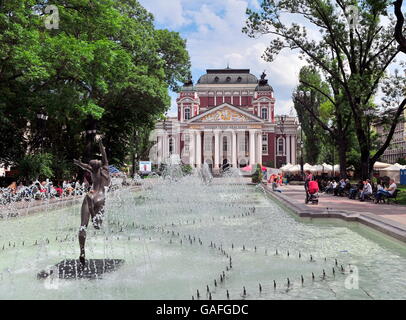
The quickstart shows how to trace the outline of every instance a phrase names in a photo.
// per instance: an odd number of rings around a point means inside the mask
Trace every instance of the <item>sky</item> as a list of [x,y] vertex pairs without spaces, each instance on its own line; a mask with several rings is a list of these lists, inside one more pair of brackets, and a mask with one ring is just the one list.
[[[270,42],[270,36],[262,36],[253,40],[241,32],[247,18],[246,11],[247,7],[259,9],[260,0],[138,0],[146,9],[154,15],[156,27],[179,32],[183,38],[187,40],[187,49],[191,57],[193,82],[196,82],[209,68],[224,68],[228,65],[232,68],[249,68],[253,74],[258,77],[265,71],[270,85],[273,87],[276,100],[276,114],[295,114],[291,97],[294,89],[298,84],[298,77],[301,67],[307,64],[299,58],[299,52],[284,49],[272,63],[264,61],[261,57]],[[172,116],[176,115],[176,94],[171,92],[171,108],[167,115]],[[317,30],[310,29],[309,33],[312,38],[319,36]]]

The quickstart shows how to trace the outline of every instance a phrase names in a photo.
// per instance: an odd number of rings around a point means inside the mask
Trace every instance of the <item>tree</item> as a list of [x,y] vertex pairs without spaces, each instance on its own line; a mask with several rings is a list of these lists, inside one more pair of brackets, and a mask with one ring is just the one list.
[[395,0],[394,5],[394,12],[397,19],[397,21],[395,27],[395,31],[394,36],[399,45],[399,50],[403,52],[404,53],[406,53],[406,38],[403,33],[404,29],[403,31],[404,21],[405,21],[404,16],[401,10],[402,8],[403,0]]
[[0,10],[0,131],[6,139],[5,144],[0,147],[0,161],[18,162],[24,155],[28,146],[34,144],[37,130],[36,115],[42,109],[48,116],[46,133],[47,142],[45,151],[51,152],[58,159],[64,159],[68,162],[83,155],[83,149],[87,158],[94,157],[92,145],[96,136],[92,129],[96,129],[105,141],[109,158],[114,164],[122,165],[133,147],[133,132],[137,129],[149,128],[166,112],[170,105],[168,87],[175,88],[177,83],[186,80],[190,73],[190,61],[185,42],[178,33],[155,29],[153,17],[135,0],[105,0],[101,1],[81,0],[66,1],[56,0],[51,3],[58,7],[60,16],[59,29],[45,30],[43,18],[48,1],[20,0],[9,0]]
[[[340,174],[342,178],[346,177],[347,160],[346,156],[349,146],[349,132],[351,129],[352,118],[351,113],[342,96],[340,90],[331,78],[329,83],[322,81],[320,76],[314,68],[302,67],[299,78],[300,84],[296,91],[309,92],[309,97],[313,100],[310,104],[303,100],[296,94],[294,96],[300,122],[305,129],[313,135],[317,132],[316,128],[320,128],[329,135],[329,139],[323,139],[325,143],[332,141],[337,147],[339,156]],[[313,143],[307,147],[314,148]],[[332,149],[334,154],[335,146]],[[318,107],[313,106],[317,103]]]
[[[406,104],[406,98],[397,107],[397,111],[391,123],[391,128],[385,142],[375,154],[371,155],[371,140],[369,135],[371,100],[385,77],[387,68],[400,52],[393,37],[393,19],[388,26],[380,26],[380,18],[387,15],[386,8],[387,0],[367,0],[363,1],[343,0],[328,1],[324,0],[288,0],[282,1],[264,0],[261,5],[261,11],[247,10],[248,15],[247,26],[242,30],[252,37],[258,34],[270,34],[275,36],[263,57],[268,61],[272,61],[277,54],[284,48],[288,48],[292,50],[299,49],[302,56],[312,65],[325,72],[332,81],[340,88],[340,92],[351,110],[355,132],[359,145],[361,157],[361,174],[363,178],[369,177],[374,163],[384,152],[393,136],[394,131]],[[290,25],[283,23],[281,15],[299,15],[308,23],[319,29],[321,38],[316,40],[309,38],[306,28],[295,23]],[[358,12],[357,17],[351,16],[355,8]],[[352,18],[353,24],[347,23]],[[359,18],[359,24],[356,23]]]
[[[296,111],[305,137],[304,142],[305,157],[304,161],[313,164],[317,163],[320,152],[321,144],[320,126],[317,122],[316,117],[319,117],[320,99],[320,93],[301,84],[296,89],[293,95],[294,105]],[[300,72],[299,78],[304,80],[308,78],[316,77],[318,81],[317,85],[319,86],[321,81],[320,80],[317,73],[312,71],[309,67],[303,67]],[[307,81],[312,82],[313,78]]]

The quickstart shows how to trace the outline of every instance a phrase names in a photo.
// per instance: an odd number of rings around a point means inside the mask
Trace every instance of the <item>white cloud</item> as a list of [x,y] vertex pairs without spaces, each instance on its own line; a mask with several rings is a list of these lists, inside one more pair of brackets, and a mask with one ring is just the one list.
[[[222,1],[214,0],[195,1],[181,0],[142,0],[141,3],[156,16],[157,24],[173,27],[187,39],[187,47],[191,57],[194,78],[195,82],[208,68],[218,68],[225,67],[229,62],[230,68],[250,68],[252,73],[258,76],[265,70],[268,76],[269,82],[274,88],[276,99],[276,113],[288,113],[293,104],[290,99],[292,91],[298,82],[299,69],[305,64],[299,57],[298,52],[283,50],[273,63],[265,62],[262,58],[263,53],[270,42],[271,36],[263,36],[257,39],[252,39],[241,32],[247,18],[245,11],[248,6],[256,9],[260,8],[258,0],[226,0]],[[176,98],[172,96],[171,114],[176,111]]]
[[170,28],[180,27],[190,22],[185,18],[183,10],[183,5],[181,0],[164,0],[141,0],[140,2],[149,12],[153,13],[156,21],[162,25],[166,25]]

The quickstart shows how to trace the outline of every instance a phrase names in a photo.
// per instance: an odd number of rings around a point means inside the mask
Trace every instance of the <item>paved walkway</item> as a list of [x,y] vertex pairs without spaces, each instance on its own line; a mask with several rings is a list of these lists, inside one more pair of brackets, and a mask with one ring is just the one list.
[[[284,195],[288,196],[291,202],[304,205],[313,211],[325,212],[329,210],[343,210],[351,212],[366,212],[371,213],[393,220],[406,226],[406,206],[391,204],[376,204],[371,201],[360,202],[359,200],[352,200],[345,197],[339,197],[328,194],[320,193],[319,196],[319,205],[308,204],[304,204],[305,196],[304,186],[298,185],[289,185],[287,186],[283,186],[279,188]],[[267,189],[271,189],[270,184]]]

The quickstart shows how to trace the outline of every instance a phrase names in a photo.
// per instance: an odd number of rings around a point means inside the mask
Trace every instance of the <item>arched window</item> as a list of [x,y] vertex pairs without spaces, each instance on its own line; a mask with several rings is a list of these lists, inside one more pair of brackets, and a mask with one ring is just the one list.
[[281,156],[285,154],[285,139],[281,137],[279,137],[277,141],[277,153],[280,157]]
[[174,138],[169,138],[169,153],[170,155],[174,153]]
[[185,120],[189,120],[191,116],[191,113],[190,108],[185,108],[184,111],[184,118]]
[[223,138],[223,152],[227,152],[228,150],[227,138],[225,135]]
[[264,107],[261,109],[261,119],[266,120],[268,119],[268,108]]

